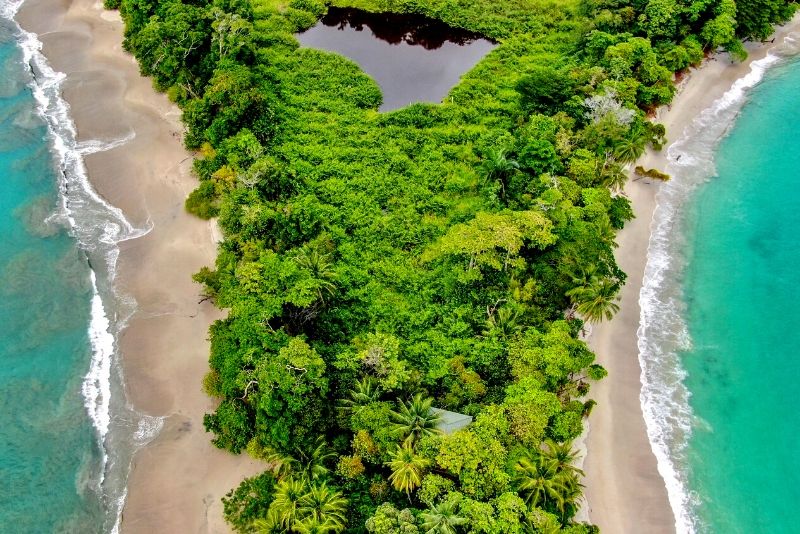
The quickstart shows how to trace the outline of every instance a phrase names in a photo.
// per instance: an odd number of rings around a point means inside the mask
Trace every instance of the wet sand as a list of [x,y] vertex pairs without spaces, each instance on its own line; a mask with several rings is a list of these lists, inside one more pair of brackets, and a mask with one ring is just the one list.
[[214,262],[216,249],[210,224],[186,214],[182,204],[197,182],[191,174],[191,155],[182,147],[179,109],[153,89],[150,81],[140,76],[134,59],[122,50],[122,25],[118,13],[103,10],[102,3],[89,0],[28,0],[16,18],[24,28],[38,34],[52,67],[68,75],[62,87],[78,131],[78,141],[99,140],[108,141],[136,136],[118,148],[85,156],[89,177],[97,192],[122,211],[137,228],[152,224],[153,230],[142,238],[122,243],[116,282],[118,289],[137,300],[137,310],[119,340],[128,401],[143,414],[166,417],[161,435],[134,455],[122,525],[122,532],[230,532],[222,517],[221,497],[246,477],[261,471],[255,460],[214,449],[202,425],[202,415],[214,409],[214,401],[202,392],[201,381],[208,368],[207,330],[211,322],[223,315],[208,302],[201,303],[200,287],[191,281],[191,274]]
[[[621,293],[620,312],[610,321],[594,326],[589,342],[600,363],[608,370],[610,376],[594,386],[590,396],[599,402],[590,417],[586,445],[588,452],[584,462],[586,495],[590,520],[604,533],[615,534],[640,533],[655,534],[675,532],[675,520],[661,475],[647,435],[640,400],[641,387],[637,340],[640,315],[639,298],[647,256],[651,224],[659,185],[648,180],[629,181],[625,191],[632,201],[636,217],[618,235],[617,261],[629,277]],[[749,58],[743,63],[733,63],[725,53],[705,61],[701,68],[692,71],[681,84],[679,93],[671,105],[660,110],[657,121],[666,125],[669,141],[679,140],[684,129],[700,113],[731,88],[735,81],[749,73],[751,62],[765,57],[774,44],[749,44]],[[638,163],[647,168],[666,169],[666,147],[660,152],[649,151]],[[775,36],[776,45],[788,33],[800,30],[800,18],[796,17],[791,23],[779,29]]]

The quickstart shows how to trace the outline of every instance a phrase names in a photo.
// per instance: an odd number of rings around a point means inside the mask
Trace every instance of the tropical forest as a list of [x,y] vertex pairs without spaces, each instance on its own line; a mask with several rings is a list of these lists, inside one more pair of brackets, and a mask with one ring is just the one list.
[[[634,215],[623,188],[634,164],[646,150],[659,150],[666,141],[666,129],[652,119],[657,108],[671,102],[679,75],[719,49],[744,59],[744,41],[767,38],[774,24],[791,18],[795,4],[778,0],[108,0],[105,7],[119,9],[126,26],[124,47],[136,56],[142,73],[183,110],[184,143],[195,155],[196,190],[186,200],[186,210],[202,219],[216,219],[223,235],[216,262],[193,275],[200,293],[226,312],[210,329],[209,371],[201,387],[219,404],[203,421],[216,447],[261,460],[264,473],[243,481],[224,498],[225,520],[239,533],[508,534],[598,532],[580,517],[583,484],[575,443],[592,408],[591,384],[607,375],[583,340],[587,327],[613,317],[625,277],[614,258],[616,234]],[[492,50],[461,78],[441,103],[419,103],[381,112],[382,90],[352,59],[299,44],[297,37],[334,8],[419,16],[478,34],[493,43]],[[661,180],[670,178],[655,168],[648,176]]]

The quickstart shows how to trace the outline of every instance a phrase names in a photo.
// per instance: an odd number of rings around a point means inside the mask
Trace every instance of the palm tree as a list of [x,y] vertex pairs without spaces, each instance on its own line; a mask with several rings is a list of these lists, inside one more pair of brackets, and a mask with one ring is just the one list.
[[523,524],[523,532],[526,534],[560,534],[562,531],[562,525],[550,514],[544,514],[539,511],[534,511],[533,513],[527,516]]
[[507,151],[504,149],[489,149],[481,165],[481,170],[485,180],[491,182],[498,182],[500,186],[500,197],[505,200],[506,190],[509,180],[520,168],[518,163],[514,160],[507,157]]
[[301,534],[328,534],[341,531],[341,527],[330,521],[321,522],[318,520],[310,517],[295,523],[291,531]]
[[317,439],[317,445],[309,455],[298,449],[300,464],[300,472],[309,480],[316,480],[325,476],[330,470],[324,464],[336,457],[336,453],[330,450],[324,438],[320,435]]
[[288,530],[292,527],[300,515],[300,510],[301,502],[307,491],[307,484],[305,480],[288,477],[279,481],[276,486],[274,499],[270,505],[266,520],[263,520],[263,527],[269,527],[263,532],[270,532],[270,529],[277,527]]
[[389,479],[395,489],[406,493],[410,497],[410,493],[421,484],[423,472],[429,465],[430,461],[416,454],[413,449],[411,442],[407,440],[402,445],[397,447],[396,451],[392,454],[391,459],[386,465],[392,470]]
[[348,398],[342,399],[339,404],[339,409],[346,413],[357,413],[366,406],[378,401],[380,397],[380,392],[376,385],[374,380],[370,377],[364,377],[362,380],[358,381],[348,393]]
[[310,272],[317,284],[317,292],[319,299],[324,301],[325,295],[332,295],[335,290],[335,286],[333,282],[336,276],[331,259],[329,254],[322,253],[316,247],[304,246],[300,250],[294,259],[297,265]]
[[297,462],[295,458],[289,455],[285,455],[273,450],[270,453],[265,451],[261,457],[268,465],[267,470],[271,472],[276,479],[281,480],[291,475]]
[[605,160],[600,166],[599,175],[602,185],[609,188],[613,191],[621,191],[628,180],[628,174],[623,166],[613,160],[611,154],[607,154]]
[[275,531],[275,526],[270,519],[257,519],[253,521],[252,526],[256,534],[271,534]]
[[264,456],[264,460],[271,465],[269,470],[280,480],[290,476],[301,478],[311,481],[316,480],[326,475],[331,470],[324,464],[337,456],[328,449],[323,437],[319,436],[316,441],[316,445],[312,453],[306,453],[301,447],[295,447],[295,455],[286,455],[275,452]]
[[393,426],[396,432],[407,439],[413,442],[419,438],[426,435],[433,435],[441,432],[436,427],[441,418],[439,414],[433,412],[431,407],[433,399],[429,398],[423,399],[421,394],[416,394],[408,403],[401,401],[399,411],[390,413],[394,422]]
[[521,330],[522,328],[518,321],[520,315],[518,310],[507,306],[496,309],[491,309],[487,307],[487,312],[488,318],[486,322],[486,327],[482,333],[486,336],[494,333],[503,339],[509,338]]
[[518,490],[525,501],[530,507],[542,507],[546,509],[548,505],[555,505],[559,510],[563,510],[566,502],[567,495],[571,495],[571,489],[577,482],[574,473],[567,471],[559,471],[557,463],[546,457],[538,451],[534,452],[527,451],[516,463],[515,468],[516,475],[515,482]]
[[569,490],[567,477],[560,474],[555,463],[537,452],[533,453],[526,451],[525,455],[519,459],[514,467],[517,476],[515,480],[518,491],[528,505],[533,508],[538,506],[544,508],[548,505],[555,504],[560,510],[563,505],[564,496]]
[[295,457],[289,456],[288,459],[291,472],[311,481],[318,480],[326,475],[331,471],[324,464],[337,456],[335,453],[331,452],[323,437],[319,436],[313,451],[308,453],[299,447],[295,447]]
[[573,288],[565,294],[572,299],[578,312],[590,322],[598,322],[604,319],[610,320],[619,309],[619,305],[616,303],[619,284],[607,278],[592,276],[585,286]]
[[467,523],[466,519],[457,515],[456,506],[454,502],[450,501],[444,501],[437,505],[434,505],[427,511],[422,514],[422,518],[423,522],[422,526],[426,534],[456,534],[456,526],[462,525]]
[[601,241],[607,243],[610,247],[616,248],[619,246],[616,242],[616,231],[608,218],[604,218],[595,220],[595,229]]
[[579,507],[577,503],[582,497],[582,490],[583,486],[579,483],[577,477],[573,476],[565,476],[565,489],[558,507],[561,517],[562,522],[566,523],[571,518],[575,515]]
[[550,439],[545,439],[545,447],[540,454],[554,463],[558,472],[571,472],[583,476],[584,472],[575,466],[574,463],[579,453],[571,447],[571,443],[567,442],[560,444],[554,440]]
[[625,164],[632,163],[641,157],[645,150],[647,142],[646,137],[642,134],[641,129],[632,129],[628,136],[622,139],[618,140],[613,148],[613,154],[615,159],[621,163]]
[[[314,526],[313,532],[338,532],[343,530],[347,521],[346,516],[348,502],[339,491],[331,490],[324,482],[318,485],[312,485],[310,489],[299,501],[299,511],[302,522],[307,524],[307,528]],[[328,530],[318,530],[323,528]]]
[[595,279],[597,276],[597,269],[596,265],[583,263],[573,257],[569,257],[564,260],[564,263],[568,266],[565,273],[569,276],[574,286],[584,286],[589,284],[591,280]]

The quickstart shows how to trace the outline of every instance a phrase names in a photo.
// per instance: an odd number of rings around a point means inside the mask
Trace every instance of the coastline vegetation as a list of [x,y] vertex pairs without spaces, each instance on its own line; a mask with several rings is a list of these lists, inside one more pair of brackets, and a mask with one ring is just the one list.
[[[597,527],[575,521],[582,492],[573,446],[594,403],[588,398],[590,383],[606,375],[579,335],[586,322],[611,318],[625,276],[614,260],[615,234],[634,214],[622,190],[630,165],[650,146],[660,148],[667,132],[646,119],[649,112],[673,98],[673,74],[701,61],[705,53],[723,48],[742,58],[741,38],[767,36],[772,23],[789,19],[795,6],[782,0],[619,1],[615,0],[334,0],[330,5],[425,15],[490,37],[500,44],[469,73],[441,105],[417,104],[389,113],[378,113],[382,92],[353,62],[335,54],[300,47],[292,34],[312,26],[329,7],[321,0],[106,0],[106,6],[120,9],[126,25],[125,47],[137,57],[142,72],[183,108],[187,147],[198,152],[194,167],[201,184],[187,199],[186,209],[203,218],[217,217],[224,234],[216,264],[194,275],[206,294],[229,315],[211,326],[210,370],[203,387],[221,403],[204,421],[218,447],[264,460],[265,473],[244,481],[223,500],[226,518],[238,532],[503,533],[590,533]],[[473,416],[467,427],[445,434],[440,409]]]
[[671,178],[669,175],[657,169],[646,169],[639,165],[634,168],[634,172],[637,177],[644,178],[649,178],[662,181],[667,181]]

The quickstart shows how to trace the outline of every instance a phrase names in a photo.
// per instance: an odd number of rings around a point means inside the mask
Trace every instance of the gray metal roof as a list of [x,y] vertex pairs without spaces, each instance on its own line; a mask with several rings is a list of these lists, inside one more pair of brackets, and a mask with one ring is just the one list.
[[467,426],[474,420],[472,416],[436,408],[431,408],[431,412],[439,415],[439,421],[437,425],[437,428],[446,434],[450,434]]

